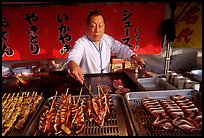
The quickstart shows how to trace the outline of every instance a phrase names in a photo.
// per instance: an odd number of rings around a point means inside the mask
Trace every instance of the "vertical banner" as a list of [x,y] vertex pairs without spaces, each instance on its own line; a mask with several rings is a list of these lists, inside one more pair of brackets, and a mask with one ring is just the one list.
[[175,21],[176,29],[176,38],[173,43],[174,48],[175,47],[188,48],[202,48],[202,3],[200,2],[179,2],[177,6],[177,7],[174,20]]
[[164,19],[165,3],[133,3],[95,3],[64,5],[53,5],[33,7],[3,7],[2,12],[2,60],[25,60],[36,59],[59,58],[66,58],[71,48],[77,39],[86,33],[86,17],[89,11],[100,10],[104,14],[106,27],[105,33],[109,34],[122,43],[129,47],[135,52],[139,54],[157,54],[161,52],[162,40],[160,33],[161,29],[161,23]]

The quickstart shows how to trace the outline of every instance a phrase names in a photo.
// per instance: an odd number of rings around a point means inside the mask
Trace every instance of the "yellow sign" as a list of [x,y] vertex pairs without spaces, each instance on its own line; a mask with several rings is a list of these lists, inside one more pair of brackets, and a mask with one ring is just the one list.
[[177,8],[175,12],[175,16],[174,18],[176,30],[176,37],[173,43],[174,48],[175,47],[186,48],[202,48],[202,3],[200,2],[181,2],[177,4]]

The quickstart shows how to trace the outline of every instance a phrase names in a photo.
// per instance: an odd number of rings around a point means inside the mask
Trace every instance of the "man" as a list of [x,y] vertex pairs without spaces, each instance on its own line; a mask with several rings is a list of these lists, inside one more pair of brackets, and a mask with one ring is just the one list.
[[110,36],[104,33],[105,29],[105,22],[101,12],[97,11],[93,11],[88,14],[86,22],[87,26],[87,33],[76,41],[75,44],[68,55],[67,62],[68,68],[70,72],[70,75],[80,82],[82,85],[84,80],[83,74],[104,73],[109,73],[110,71],[110,61],[111,53],[115,54],[118,58],[123,58],[121,59],[132,61],[133,64],[137,65],[138,62],[145,64],[143,59],[141,58],[137,55],[128,47],[124,45]]

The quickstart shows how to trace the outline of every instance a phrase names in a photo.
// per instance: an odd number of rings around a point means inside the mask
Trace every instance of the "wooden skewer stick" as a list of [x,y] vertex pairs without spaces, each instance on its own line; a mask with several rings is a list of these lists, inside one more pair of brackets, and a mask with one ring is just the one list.
[[15,94],[14,92],[11,98],[13,98]]
[[3,99],[6,95],[6,94],[5,92],[2,98]]
[[50,112],[51,111],[53,106],[56,99],[56,98],[58,91],[56,91],[56,93],[52,102],[52,104],[50,108]]
[[79,101],[80,98],[82,93],[82,88],[84,87],[81,87],[80,93],[78,98],[77,101],[76,105],[78,105]]
[[17,93],[16,97],[18,97],[19,93]]
[[67,96],[69,89],[69,87],[68,87],[66,92],[66,96]]
[[104,94],[104,92],[101,86],[99,86],[101,92]]
[[[69,89],[68,87],[65,95],[67,96],[68,94]],[[67,97],[66,102],[67,103],[68,103],[69,97]]]
[[10,92],[7,96],[6,101],[10,96]]
[[29,91],[26,96],[28,97],[30,93]]
[[10,96],[10,93],[9,93],[6,98],[5,101],[7,101]]
[[101,86],[97,85],[98,95],[100,98],[100,87]]

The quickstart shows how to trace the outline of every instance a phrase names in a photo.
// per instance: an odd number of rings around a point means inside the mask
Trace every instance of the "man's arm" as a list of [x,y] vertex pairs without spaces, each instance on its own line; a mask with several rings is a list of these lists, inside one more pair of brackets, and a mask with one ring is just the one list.
[[68,66],[67,64],[69,71],[70,69],[70,74],[71,76],[82,84],[83,84],[84,79],[83,75],[84,76],[81,68],[75,61],[71,60],[68,64]]

